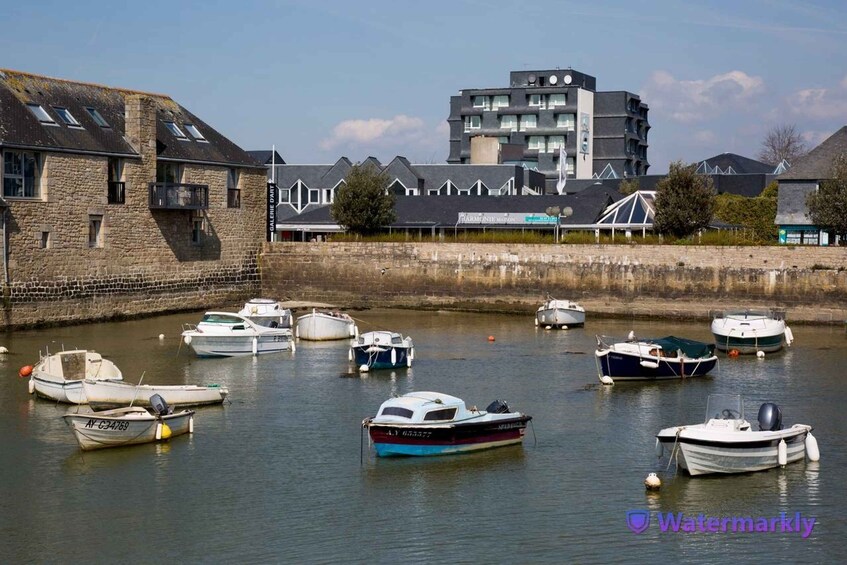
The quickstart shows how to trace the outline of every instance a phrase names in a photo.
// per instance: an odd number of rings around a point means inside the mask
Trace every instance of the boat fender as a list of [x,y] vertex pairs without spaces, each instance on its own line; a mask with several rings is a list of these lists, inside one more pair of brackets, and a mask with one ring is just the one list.
[[155,437],[157,441],[162,439],[162,428],[163,424],[161,422],[157,422],[156,426]]
[[535,319],[535,326],[537,327],[539,324],[537,316]]
[[784,336],[787,346],[790,346],[793,341],[794,341],[793,334],[789,327],[787,326],[785,327]]
[[367,364],[362,364],[359,368],[359,370],[360,372],[365,373],[369,371],[369,368]]
[[765,352],[761,350],[758,350],[756,354],[757,358],[760,359],[764,359],[765,357]]
[[291,343],[291,352],[294,353],[295,353],[296,349],[296,345],[294,340],[292,339],[290,343]]
[[602,375],[600,378],[601,383],[605,385],[614,385],[614,381],[610,376],[606,375]]
[[663,445],[659,439],[658,438],[656,439],[655,450],[657,458],[661,458],[663,455]]
[[412,360],[414,359],[415,352],[414,347],[411,347],[409,350],[409,359]]
[[354,356],[353,354],[353,350],[351,347],[348,351],[348,361],[353,361]]
[[661,486],[661,481],[655,472],[649,473],[644,482],[645,486],[648,490],[659,490]]
[[28,390],[29,394],[33,394],[35,391],[34,380],[32,379],[30,379],[28,385]]
[[28,377],[32,374],[33,368],[33,366],[29,365],[25,365],[20,368],[19,373],[19,377],[22,378]]
[[780,466],[785,466],[787,463],[787,446],[784,439],[781,439],[778,445],[778,462]]
[[187,335],[185,336],[184,336],[183,340],[186,345],[190,345],[192,340],[191,336]]
[[171,437],[172,435],[172,431],[169,426],[165,423],[161,423],[161,439],[167,439]]
[[732,358],[738,357],[739,355],[739,351],[736,349],[732,349],[728,351],[727,355]]
[[817,441],[815,437],[809,432],[806,437],[805,442],[806,455],[810,461],[815,462],[820,461],[820,453]]
[[396,349],[392,348],[390,357],[392,366],[397,364],[397,353]]
[[5,354],[9,353],[9,349],[4,346],[0,346],[0,354]]
[[410,354],[408,356],[407,355],[406,364],[409,369],[412,365],[413,357],[413,350],[410,350]]
[[258,351],[258,341],[256,337],[255,336],[252,340],[252,355],[256,355]]

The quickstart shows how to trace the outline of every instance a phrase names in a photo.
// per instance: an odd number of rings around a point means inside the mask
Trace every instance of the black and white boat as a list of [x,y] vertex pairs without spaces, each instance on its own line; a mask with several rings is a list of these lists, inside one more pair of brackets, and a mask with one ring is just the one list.
[[411,367],[414,356],[414,350],[412,338],[408,336],[404,338],[400,333],[389,331],[375,331],[364,333],[358,336],[352,344],[349,355],[350,360],[354,361],[360,372],[366,372],[372,369],[390,369]]
[[694,340],[670,336],[653,339],[637,339],[631,331],[629,338],[622,340],[605,336],[596,336],[597,346],[595,353],[598,371],[598,377],[603,384],[613,384],[617,381],[677,379],[707,375],[715,366],[718,360],[714,353],[714,345]]
[[770,311],[757,311],[748,309],[717,314],[711,324],[711,331],[715,338],[716,345],[719,350],[728,352],[735,351],[741,354],[756,354],[760,356],[760,352],[774,352],[779,350],[785,345],[792,345],[793,335],[784,318],[784,313],[777,313]]
[[694,476],[712,473],[742,473],[764,470],[801,460],[805,457],[812,461],[819,461],[820,454],[816,439],[811,435],[812,427],[804,424],[795,424],[788,428],[783,428],[781,409],[774,403],[763,403],[759,408],[757,430],[745,419],[742,398],[736,395],[710,395],[707,404],[706,418],[704,423],[666,428],[657,433],[656,447],[659,458],[665,451],[677,462],[678,466]]

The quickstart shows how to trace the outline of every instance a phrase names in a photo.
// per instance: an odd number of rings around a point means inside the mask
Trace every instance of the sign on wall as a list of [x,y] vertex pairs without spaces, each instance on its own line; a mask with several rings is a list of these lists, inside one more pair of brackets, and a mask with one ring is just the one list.
[[273,234],[275,233],[276,221],[277,189],[276,183],[272,182],[267,182],[267,207],[266,241],[273,241]]
[[493,225],[523,225],[556,224],[556,218],[544,214],[522,213],[486,213],[460,212],[458,215],[458,224]]

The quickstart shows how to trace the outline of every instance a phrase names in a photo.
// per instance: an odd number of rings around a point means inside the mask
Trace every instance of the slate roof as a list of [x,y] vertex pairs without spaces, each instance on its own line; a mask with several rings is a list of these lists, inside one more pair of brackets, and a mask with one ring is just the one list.
[[267,166],[276,165],[285,165],[285,162],[278,152],[269,150],[249,150],[251,151],[246,151],[253,159],[262,164]]
[[[261,167],[259,163],[244,151],[205,122],[167,96],[47,77],[12,70],[0,69],[0,145],[10,147],[132,157],[138,157],[137,153],[125,139],[124,102],[125,96],[133,94],[146,94],[154,101],[157,117],[157,157],[163,160],[252,167]],[[27,106],[28,102],[40,105],[56,124],[42,124]],[[67,125],[57,114],[56,107],[66,108],[80,126]],[[172,121],[183,131],[187,139],[180,140],[165,126],[165,121]],[[107,123],[108,127],[99,126],[85,108],[94,108]],[[194,125],[206,141],[195,140],[185,127],[185,123]]]
[[777,177],[778,181],[791,180],[817,180],[830,178],[834,161],[840,154],[847,154],[847,126],[844,126],[804,156],[798,159],[787,172]]
[[732,153],[723,153],[704,160],[710,167],[718,167],[725,172],[730,166],[734,170],[736,174],[770,174],[774,172],[774,166],[752,159]]

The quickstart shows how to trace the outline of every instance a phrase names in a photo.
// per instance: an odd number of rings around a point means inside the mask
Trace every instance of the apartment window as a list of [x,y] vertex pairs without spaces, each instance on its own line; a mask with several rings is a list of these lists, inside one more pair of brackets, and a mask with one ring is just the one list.
[[528,129],[535,129],[537,126],[537,115],[522,115],[520,118],[520,130],[524,131]]
[[464,130],[467,132],[473,129],[481,129],[481,116],[465,116],[465,126]]
[[70,112],[67,108],[54,106],[53,108],[56,113],[63,122],[67,125],[76,127],[80,127],[79,123]]
[[473,108],[481,108],[486,110],[490,109],[489,96],[473,96]]
[[157,160],[157,183],[177,184],[181,183],[182,175],[181,165],[177,163],[173,163],[160,161]]
[[36,104],[32,103],[28,103],[27,106],[39,121],[43,124],[55,125],[55,122],[50,116],[44,109],[41,105]]
[[508,129],[512,131],[517,131],[518,127],[518,121],[517,116],[513,115],[503,115],[500,119],[500,125],[501,129]]
[[509,106],[509,95],[497,95],[492,97],[492,109],[504,108]]
[[543,110],[545,107],[542,95],[538,94],[531,94],[529,100],[529,106],[534,107],[538,107]]
[[103,128],[109,128],[110,126],[102,116],[95,108],[91,107],[86,107],[85,109],[97,125]]
[[197,245],[201,243],[202,239],[203,232],[204,222],[203,218],[192,218],[192,244]]
[[570,131],[575,131],[575,114],[558,114],[556,118],[556,127]]
[[186,123],[184,126],[185,128],[194,139],[201,142],[208,142],[205,138],[199,131],[195,125]]
[[3,195],[7,197],[32,198],[40,198],[41,154],[31,152],[4,150],[3,155]]
[[107,202],[110,204],[125,204],[125,184],[122,180],[123,174],[123,160],[116,158],[109,158],[108,163],[108,175]]
[[562,93],[558,94],[550,94],[548,98],[548,104],[550,108],[558,106],[564,106],[567,104],[566,99],[566,94]]
[[165,121],[164,123],[167,128],[173,135],[179,139],[184,140],[188,139],[184,133],[181,130],[174,122],[170,121]]
[[529,136],[528,141],[528,150],[536,150],[541,152],[545,151],[545,136]]
[[565,136],[549,136],[547,139],[547,151],[552,153],[552,152],[556,151],[565,146]]
[[565,171],[569,174],[575,174],[575,158],[573,157],[567,157],[566,161],[567,171]]
[[89,218],[89,229],[88,244],[90,248],[99,248],[103,247],[103,216],[97,215],[91,215]]

